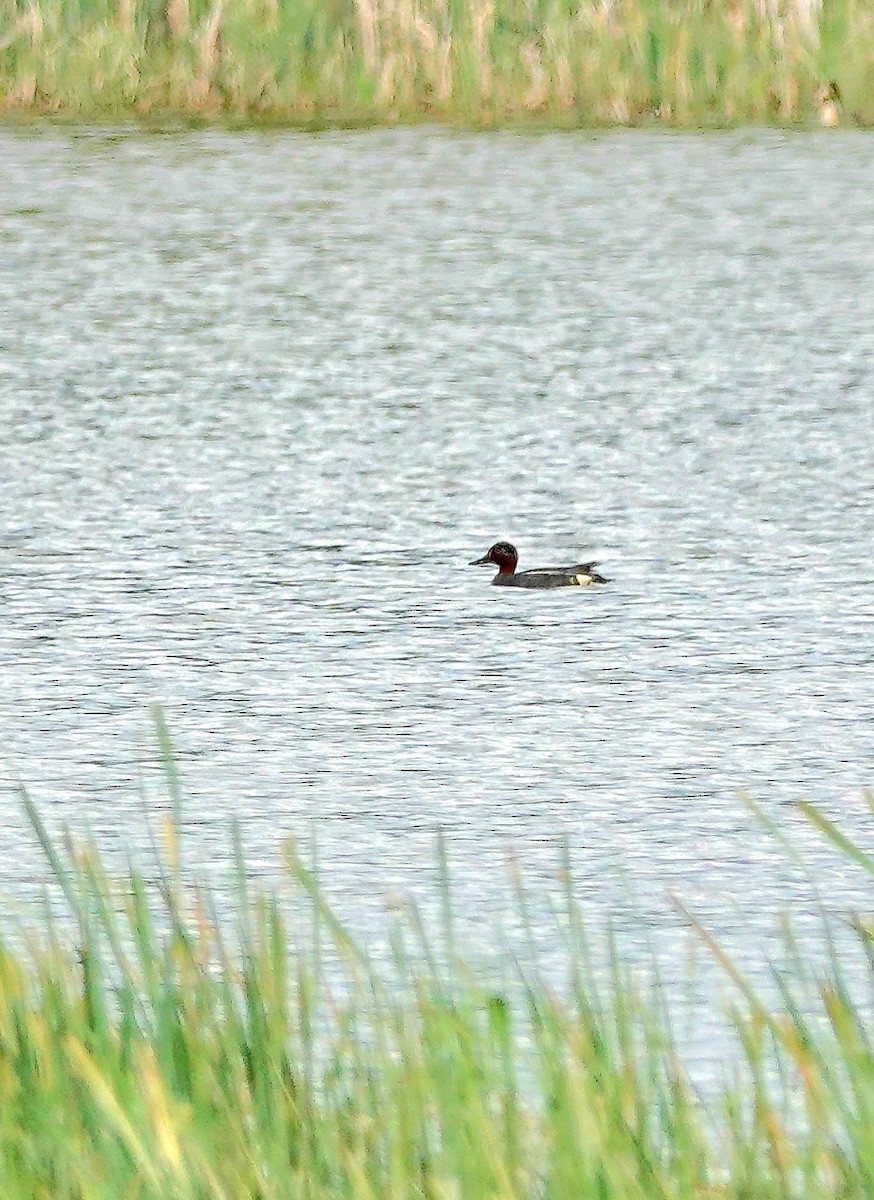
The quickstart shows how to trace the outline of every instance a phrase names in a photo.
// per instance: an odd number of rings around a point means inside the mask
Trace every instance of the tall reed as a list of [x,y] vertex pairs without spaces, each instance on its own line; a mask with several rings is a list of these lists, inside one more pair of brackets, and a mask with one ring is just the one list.
[[87,117],[154,116],[263,118],[292,124],[437,120],[490,124],[527,121],[570,126],[662,121],[680,125],[874,120],[874,10],[866,0],[1,0],[0,5],[0,94],[4,111]]
[[[342,1197],[351,1200],[587,1200],[867,1199],[874,1188],[874,1053],[869,1003],[874,976],[871,926],[854,917],[851,934],[865,964],[853,987],[833,942],[824,966],[814,967],[788,927],[778,1004],[766,1004],[705,928],[697,929],[736,989],[732,1016],[742,1050],[734,1059],[734,1081],[707,1103],[695,1094],[671,1032],[670,999],[662,985],[635,982],[615,942],[595,968],[565,861],[555,925],[565,944],[566,985],[549,987],[534,968],[518,969],[499,984],[478,974],[457,945],[445,851],[439,847],[441,928],[429,928],[412,906],[392,925],[390,962],[373,963],[326,902],[316,876],[289,842],[283,849],[284,873],[310,908],[305,933],[277,897],[252,890],[236,833],[237,901],[219,917],[215,898],[182,870],[178,794],[149,880],[137,864],[111,877],[92,843],[50,839],[37,810],[25,796],[25,808],[67,907],[63,916],[50,903],[25,942],[8,924],[0,936],[0,1194],[7,1200],[288,1200]],[[874,878],[874,861],[810,806],[805,813],[854,865]],[[525,892],[518,889],[520,918],[528,921]]]

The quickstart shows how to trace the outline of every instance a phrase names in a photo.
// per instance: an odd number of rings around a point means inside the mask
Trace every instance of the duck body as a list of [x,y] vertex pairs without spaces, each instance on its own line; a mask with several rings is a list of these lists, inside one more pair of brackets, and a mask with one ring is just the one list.
[[573,586],[587,586],[591,584],[610,582],[596,570],[597,564],[593,562],[576,564],[565,567],[540,568],[517,573],[518,554],[514,546],[506,542],[500,542],[493,545],[482,558],[473,561],[470,565],[483,565],[492,564],[498,567],[498,572],[491,581],[493,585],[537,589]]

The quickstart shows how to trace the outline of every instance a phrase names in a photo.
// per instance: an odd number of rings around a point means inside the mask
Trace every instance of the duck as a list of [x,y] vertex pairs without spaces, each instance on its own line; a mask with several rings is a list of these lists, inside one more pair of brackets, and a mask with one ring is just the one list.
[[814,94],[814,103],[818,113],[820,124],[828,128],[833,128],[841,124],[842,110],[842,96],[838,84],[833,80],[817,89]]
[[518,553],[512,544],[503,541],[493,544],[483,557],[473,561],[468,565],[485,565],[492,564],[498,567],[498,572],[491,581],[492,585],[540,589],[570,586],[585,586],[610,582],[596,570],[597,563],[593,562],[576,564],[571,566],[540,568],[517,573]]

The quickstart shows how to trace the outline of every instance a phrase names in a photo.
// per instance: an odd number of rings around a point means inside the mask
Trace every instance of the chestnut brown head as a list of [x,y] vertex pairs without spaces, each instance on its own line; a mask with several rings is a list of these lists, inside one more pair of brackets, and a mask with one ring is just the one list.
[[474,561],[469,565],[482,565],[493,564],[498,567],[500,574],[514,574],[518,560],[518,555],[514,546],[507,542],[498,542],[491,546],[483,557]]

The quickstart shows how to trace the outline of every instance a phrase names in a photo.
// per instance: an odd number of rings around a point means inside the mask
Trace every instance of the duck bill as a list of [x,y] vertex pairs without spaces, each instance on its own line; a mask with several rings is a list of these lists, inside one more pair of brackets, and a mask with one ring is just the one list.
[[476,560],[471,561],[468,565],[487,565],[491,563],[491,559],[489,557],[487,553],[486,555]]

